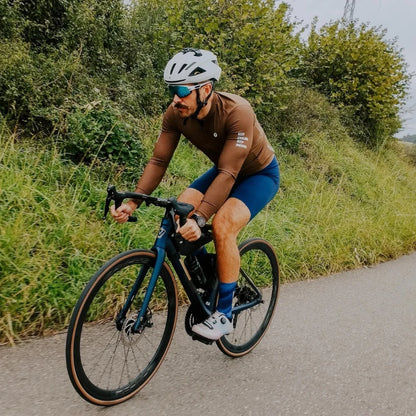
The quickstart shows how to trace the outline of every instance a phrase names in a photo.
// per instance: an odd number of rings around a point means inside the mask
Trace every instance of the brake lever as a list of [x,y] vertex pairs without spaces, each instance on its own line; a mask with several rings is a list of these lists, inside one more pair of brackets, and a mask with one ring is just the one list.
[[[116,209],[122,204],[123,200],[123,198],[118,197],[117,194],[116,189],[114,185],[110,185],[107,189],[107,195],[105,204],[103,220],[105,220],[108,214],[110,206],[112,200],[114,200]],[[130,215],[127,221],[130,222],[137,222],[137,217],[131,216]]]
[[104,211],[103,220],[105,220],[108,214],[110,206],[111,201],[114,199],[115,192],[116,192],[114,184],[107,187],[107,194]]

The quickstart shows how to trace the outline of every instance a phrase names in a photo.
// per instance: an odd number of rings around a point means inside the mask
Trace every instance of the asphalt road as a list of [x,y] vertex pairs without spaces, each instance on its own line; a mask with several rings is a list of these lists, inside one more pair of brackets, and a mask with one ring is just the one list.
[[315,280],[283,285],[277,311],[268,334],[253,352],[241,359],[231,359],[222,354],[215,345],[207,346],[192,340],[184,333],[183,324],[179,322],[172,346],[160,370],[145,388],[129,401],[118,406],[103,408],[88,404],[73,390],[66,373],[64,354],[65,334],[43,339],[36,339],[17,347],[0,347],[0,414],[4,416],[125,415],[214,415],[355,416],[416,416],[416,257],[416,253],[375,267],[353,271]]

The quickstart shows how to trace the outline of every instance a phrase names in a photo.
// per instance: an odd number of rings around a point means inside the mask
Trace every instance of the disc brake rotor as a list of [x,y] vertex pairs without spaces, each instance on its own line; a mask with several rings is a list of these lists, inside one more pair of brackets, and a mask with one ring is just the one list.
[[142,335],[146,328],[153,326],[152,317],[152,312],[148,309],[143,319],[143,321],[139,328],[138,332],[133,331],[136,321],[138,317],[138,313],[133,313],[132,315],[125,319],[121,331],[121,339],[124,345],[131,346],[137,343],[140,339]]

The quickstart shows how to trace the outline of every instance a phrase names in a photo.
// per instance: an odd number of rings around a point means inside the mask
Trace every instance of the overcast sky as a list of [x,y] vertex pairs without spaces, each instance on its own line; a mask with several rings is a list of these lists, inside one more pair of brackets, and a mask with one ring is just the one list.
[[[397,38],[397,44],[402,50],[403,55],[409,66],[409,72],[416,73],[416,0],[355,0],[354,18],[363,23],[369,23],[373,26],[381,26],[387,30],[386,39],[392,39]],[[291,13],[292,17],[303,21],[302,27],[310,24],[315,16],[318,18],[318,26],[322,25],[343,16],[346,0],[285,0],[286,3],[290,4],[292,9]],[[403,122],[403,129],[399,132],[398,138],[408,134],[416,134],[416,79],[413,78],[410,89],[408,103],[402,116]]]

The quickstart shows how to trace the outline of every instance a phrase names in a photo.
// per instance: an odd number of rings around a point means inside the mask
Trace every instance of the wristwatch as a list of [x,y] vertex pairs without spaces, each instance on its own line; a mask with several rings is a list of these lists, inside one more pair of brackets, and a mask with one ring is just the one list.
[[196,221],[197,225],[201,228],[202,228],[206,225],[206,221],[204,217],[201,216],[194,213],[190,218]]

